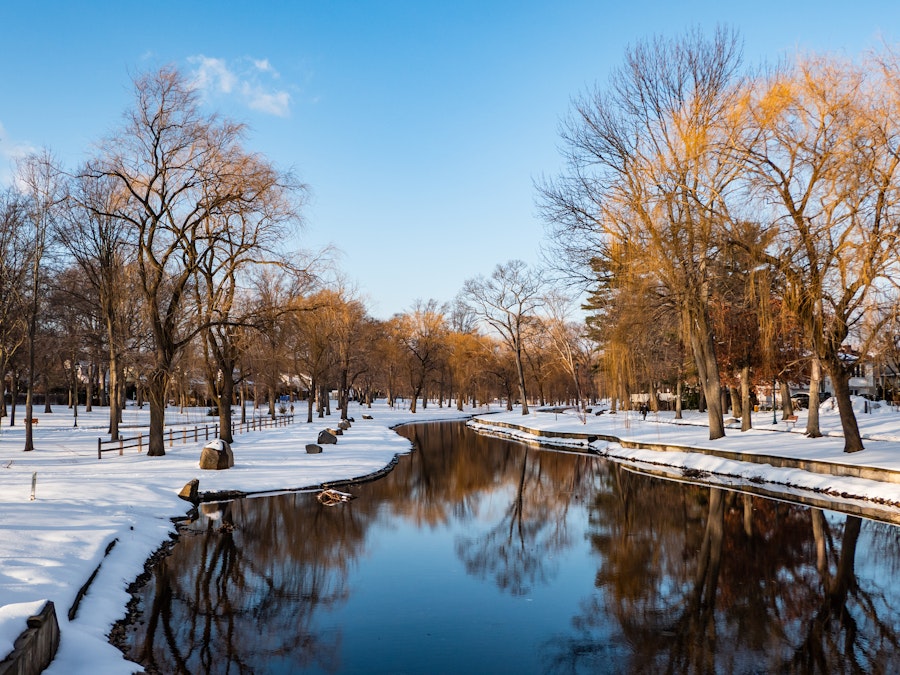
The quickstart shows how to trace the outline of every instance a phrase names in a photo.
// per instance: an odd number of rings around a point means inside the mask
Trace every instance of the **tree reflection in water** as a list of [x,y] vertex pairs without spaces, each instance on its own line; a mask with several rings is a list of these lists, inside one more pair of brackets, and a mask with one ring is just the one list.
[[887,556],[871,560],[876,573],[861,584],[853,567],[864,522],[857,516],[845,516],[716,489],[646,480],[616,466],[613,492],[598,493],[592,514],[592,540],[602,562],[596,580],[597,592],[585,601],[573,624],[579,635],[548,640],[545,664],[554,672],[587,672],[604,669],[613,657],[620,673],[886,673],[900,670],[896,604],[898,590],[884,571],[897,565],[897,529],[867,520],[872,553],[878,553],[877,540],[889,543]]
[[[437,657],[423,641],[389,664],[402,645],[388,645],[380,663],[362,652],[360,633],[406,634],[414,641],[443,629],[450,648],[441,654],[441,668],[449,672],[484,669],[490,659],[518,672],[738,673],[743,672],[900,672],[898,651],[900,539],[892,526],[717,489],[651,479],[589,455],[548,452],[473,434],[459,424],[433,424],[403,429],[418,449],[382,480],[352,488],[360,498],[335,508],[324,508],[309,493],[218,504],[183,534],[172,555],[160,563],[139,597],[140,620],[132,630],[129,656],[154,673],[346,672],[381,669],[431,670]],[[414,585],[414,575],[435,560],[421,540],[434,547],[438,532],[447,567],[410,593],[394,587],[372,599],[367,583]],[[436,599],[471,592],[473,579],[482,583],[459,602],[468,613],[430,628],[434,615],[453,610]],[[371,569],[406,570],[402,578],[365,576]],[[464,571],[456,587],[447,569]],[[529,612],[521,612],[522,600],[534,601]],[[484,640],[481,652],[466,642]],[[364,626],[348,625],[365,614]]]

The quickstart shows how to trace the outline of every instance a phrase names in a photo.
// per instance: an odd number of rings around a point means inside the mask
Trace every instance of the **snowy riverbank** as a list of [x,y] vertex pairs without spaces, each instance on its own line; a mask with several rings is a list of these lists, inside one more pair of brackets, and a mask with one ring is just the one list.
[[[50,675],[132,673],[140,668],[129,662],[106,639],[112,624],[124,615],[128,584],[142,571],[145,561],[175,530],[171,519],[185,514],[191,506],[176,495],[191,478],[199,478],[201,491],[231,490],[261,492],[293,489],[372,474],[410,450],[410,443],[390,428],[401,423],[465,417],[485,410],[462,412],[431,406],[414,414],[379,403],[370,410],[354,405],[350,412],[357,420],[335,446],[325,446],[323,454],[309,455],[303,450],[324,427],[337,425],[338,416],[236,436],[234,446],[236,466],[224,472],[200,471],[197,464],[203,441],[167,446],[167,457],[151,458],[130,448],[122,457],[112,451],[97,461],[97,437],[105,437],[108,410],[80,411],[76,428],[71,412],[60,406],[50,415],[39,414],[34,453],[23,453],[24,427],[0,426],[0,511],[3,515],[0,537],[0,653],[6,654],[39,600],[49,599],[55,602],[62,638],[58,656],[47,671]],[[875,466],[900,472],[900,413],[884,406],[858,416],[868,445],[864,452],[845,456],[839,435],[818,439],[804,438],[805,411],[790,433],[784,422],[772,423],[772,412],[755,414],[752,432],[729,428],[727,438],[710,443],[704,415],[689,411],[679,423],[671,413],[650,414],[644,421],[635,412],[586,417],[585,423],[570,411],[557,413],[535,412],[525,417],[517,412],[483,415],[479,427],[496,430],[498,421],[549,432],[615,436],[625,441],[669,444]],[[734,485],[768,483],[833,494],[840,492],[889,505],[900,502],[900,484],[832,476],[687,452],[654,452],[596,440],[591,450],[638,465],[674,467],[678,471],[706,472]],[[167,421],[192,427],[213,422],[202,410],[168,411]],[[126,410],[124,435],[131,436],[148,421],[148,410]],[[99,572],[72,622],[66,616],[80,588],[100,564]],[[822,430],[830,434],[840,433],[839,417],[825,405],[822,410]],[[507,429],[503,433],[532,441],[534,435]],[[34,501],[30,500],[33,474],[38,474]],[[557,440],[561,445],[576,443],[586,450],[586,441]],[[362,412],[373,415],[374,420],[361,420]]]
[[[820,409],[822,438],[811,439],[804,435],[807,411],[798,411],[796,422],[785,423],[778,412],[773,423],[772,411],[753,413],[753,429],[741,433],[739,423],[729,425],[726,438],[709,441],[706,415],[685,410],[683,420],[675,420],[672,412],[651,413],[644,419],[635,411],[579,417],[572,409],[556,412],[533,412],[527,416],[511,413],[477,417],[468,423],[470,427],[524,441],[589,449],[584,436],[614,436],[624,443],[595,440],[590,445],[590,451],[649,470],[659,467],[675,470],[676,475],[711,476],[719,484],[735,487],[768,485],[781,492],[782,488],[803,490],[830,498],[897,511],[887,517],[897,523],[900,518],[900,412],[885,404],[874,405],[859,398],[854,403],[866,447],[861,453],[844,454],[838,411],[827,401]],[[893,482],[826,473],[829,466],[837,473],[852,474],[862,468],[862,473],[897,472]],[[812,464],[824,467],[822,471],[811,471],[793,466],[777,466],[775,460],[785,460],[785,464]],[[667,452],[637,447],[623,447],[634,444],[670,446]],[[548,434],[577,434],[582,439],[546,438]],[[755,461],[735,461],[734,455],[748,456]],[[700,449],[720,454],[701,454],[690,449]],[[499,425],[512,425],[519,428],[505,428]]]

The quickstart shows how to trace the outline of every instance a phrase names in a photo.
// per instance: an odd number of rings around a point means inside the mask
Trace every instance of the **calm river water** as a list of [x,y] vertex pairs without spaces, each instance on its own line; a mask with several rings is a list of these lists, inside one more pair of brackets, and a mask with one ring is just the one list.
[[351,488],[357,499],[331,508],[320,505],[313,494],[292,494],[207,505],[139,594],[139,618],[129,632],[129,657],[160,673],[627,673],[900,672],[900,532],[892,525],[731,492],[642,476],[594,456],[545,451],[472,433],[459,422],[410,426],[400,431],[417,446],[386,478]]

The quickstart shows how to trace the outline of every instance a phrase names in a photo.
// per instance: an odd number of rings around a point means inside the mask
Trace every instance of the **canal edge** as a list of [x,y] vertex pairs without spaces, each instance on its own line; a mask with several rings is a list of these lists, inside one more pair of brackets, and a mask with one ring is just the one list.
[[[624,440],[610,434],[593,434],[535,429],[526,425],[485,419],[475,416],[466,425],[478,432],[507,438],[539,447],[564,449],[598,455],[620,462],[634,462],[678,469],[680,465],[663,461],[653,462],[631,459],[592,446],[599,441],[618,444],[625,449],[638,449],[658,452],[662,455],[673,452],[714,456],[722,459],[786,469],[799,469],[809,473],[839,477],[857,478],[891,484],[900,484],[900,471],[813,460],[799,460],[790,458],[692,446]],[[900,501],[854,494],[841,490],[815,489],[785,481],[764,481],[842,499],[858,500],[881,506],[900,507]],[[703,472],[731,478],[741,478],[727,473]],[[754,479],[743,479],[755,484]]]

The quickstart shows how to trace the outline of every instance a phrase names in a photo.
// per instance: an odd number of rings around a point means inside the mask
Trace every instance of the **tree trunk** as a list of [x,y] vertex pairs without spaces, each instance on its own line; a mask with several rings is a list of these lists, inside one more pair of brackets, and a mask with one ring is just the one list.
[[233,364],[225,364],[221,370],[222,380],[216,401],[218,407],[219,427],[219,437],[223,440],[230,444],[233,443],[232,426],[232,406],[234,395],[235,382],[234,384]]
[[13,368],[11,374],[11,388],[10,395],[11,393],[10,416],[9,425],[10,427],[15,426],[16,411],[19,383],[18,372],[17,368]]
[[307,395],[307,424],[311,424],[313,421],[313,413],[315,397],[314,394],[316,387],[315,381],[311,379],[310,386]]
[[106,378],[107,372],[103,366],[98,365],[98,370],[97,393],[99,405],[103,407],[110,406],[111,404],[109,398],[109,390],[106,384]]
[[49,377],[43,377],[44,403],[44,414],[52,414],[52,409],[50,399],[50,390]]
[[649,398],[648,403],[650,411],[654,413],[659,413],[659,407],[657,389],[655,383],[651,382],[648,388],[649,394]]
[[817,438],[822,436],[819,423],[819,391],[821,379],[821,366],[818,358],[814,357],[811,360],[811,373],[809,389],[809,405],[806,431],[806,435],[811,438]]
[[121,408],[120,406],[121,398],[119,394],[119,379],[118,377],[119,367],[116,349],[110,348],[109,359],[109,382],[110,397],[109,426],[108,430],[110,435],[111,440],[119,440],[119,423],[121,416]]
[[741,396],[742,418],[741,431],[749,431],[752,427],[752,412],[750,396],[750,367],[746,365],[742,368],[741,375]]
[[96,364],[92,361],[89,367],[89,372],[86,385],[86,397],[85,412],[88,413],[92,412],[92,400],[94,393],[95,374],[98,369]]
[[73,368],[72,389],[72,400],[73,414],[77,424],[78,407],[79,403],[78,397],[79,393],[78,390],[77,377],[74,369]]
[[782,400],[782,420],[787,420],[794,414],[793,405],[791,401],[789,383],[784,379],[779,381],[780,392]]
[[341,367],[340,377],[339,398],[339,403],[341,410],[341,419],[346,420],[348,416],[348,410],[347,412],[349,395],[348,388],[348,366]]
[[0,370],[0,418],[6,417],[8,413],[6,401],[6,396],[7,392],[6,385],[6,374],[8,370],[9,360],[6,352],[0,347]]
[[168,373],[163,368],[156,368],[148,377],[147,390],[150,406],[150,421],[148,445],[148,456],[165,456],[164,423],[167,390],[169,381]]
[[126,380],[124,372],[124,366],[120,365],[117,369],[116,390],[112,392],[114,396],[116,396],[118,403],[118,414],[117,423],[121,426],[123,419],[123,412],[127,406],[127,393]]
[[721,385],[715,351],[714,337],[710,330],[704,330],[708,322],[703,317],[689,317],[688,324],[690,331],[690,340],[700,381],[701,387],[705,395],[708,415],[709,431],[709,440],[715,440],[725,436],[724,422],[721,399]]
[[676,390],[675,413],[675,419],[683,419],[682,412],[682,382],[680,376],[676,384]]
[[844,438],[844,453],[858,452],[864,449],[856,418],[852,408],[849,385],[849,375],[840,363],[827,363],[826,368],[835,389],[835,396],[837,401]]
[[742,411],[741,394],[737,387],[731,386],[728,389],[728,393],[730,397],[731,413],[734,418],[740,419],[742,416]]
[[527,399],[525,379],[521,346],[517,345],[515,352],[519,391],[522,401],[522,415],[528,415],[529,411]]
[[34,451],[32,422],[33,418],[33,398],[34,394],[33,379],[33,357],[31,357],[32,365],[30,366],[31,374],[26,392],[26,402],[25,435],[26,433],[24,451]]

